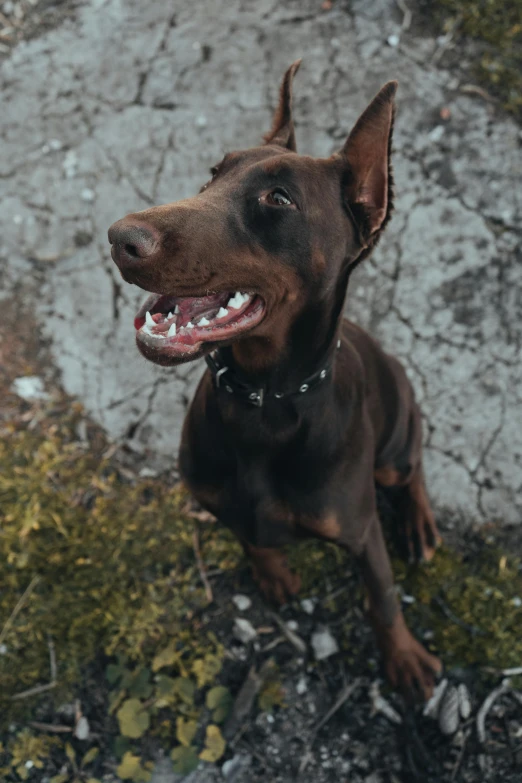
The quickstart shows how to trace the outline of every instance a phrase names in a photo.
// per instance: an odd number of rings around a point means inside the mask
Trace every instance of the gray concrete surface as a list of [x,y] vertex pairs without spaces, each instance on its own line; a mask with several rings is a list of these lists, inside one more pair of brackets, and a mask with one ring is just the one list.
[[[175,459],[183,414],[202,367],[192,364],[173,370],[159,369],[141,359],[134,346],[132,317],[144,293],[121,282],[109,257],[106,228],[126,212],[193,194],[225,150],[254,145],[269,126],[280,77],[293,58],[305,57],[295,85],[298,144],[302,152],[327,155],[341,144],[357,116],[383,82],[392,77],[400,80],[395,140],[396,214],[378,251],[353,277],[346,311],[405,361],[426,414],[426,463],[430,493],[438,509],[459,522],[522,521],[522,433],[520,235],[522,201],[520,129],[479,98],[461,93],[458,78],[437,66],[437,40],[405,32],[398,47],[387,44],[388,36],[400,33],[401,12],[391,0],[339,2],[327,13],[317,0],[202,0],[198,3],[92,0],[79,8],[76,18],[32,41],[19,44],[1,66],[0,169],[0,283],[5,297],[20,280],[38,279],[38,294],[31,303],[67,390],[78,397],[111,437],[151,451],[150,464],[167,468]],[[439,119],[442,106],[451,109],[448,123]]]

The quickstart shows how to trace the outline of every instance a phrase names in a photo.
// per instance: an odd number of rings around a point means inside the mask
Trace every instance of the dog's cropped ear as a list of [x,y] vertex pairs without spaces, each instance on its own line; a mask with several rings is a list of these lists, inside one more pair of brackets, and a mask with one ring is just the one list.
[[356,222],[363,245],[373,244],[379,230],[383,228],[389,217],[392,206],[392,174],[390,160],[394,112],[394,99],[398,85],[396,81],[391,81],[384,85],[356,123],[339,155],[347,162],[346,175],[343,179],[343,197]]
[[293,79],[301,64],[301,59],[294,62],[288,69],[285,74],[280,88],[279,103],[274,116],[272,128],[263,138],[266,144],[273,144],[278,145],[296,152],[296,144],[294,128],[292,117],[292,89]]

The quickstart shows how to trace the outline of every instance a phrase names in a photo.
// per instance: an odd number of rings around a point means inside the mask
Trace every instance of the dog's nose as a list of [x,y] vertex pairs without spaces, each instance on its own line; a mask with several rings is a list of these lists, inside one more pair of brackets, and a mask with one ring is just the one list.
[[112,246],[111,253],[113,259],[120,268],[127,267],[150,258],[155,252],[159,244],[159,238],[155,230],[147,226],[127,222],[123,219],[113,224],[109,229],[108,238]]

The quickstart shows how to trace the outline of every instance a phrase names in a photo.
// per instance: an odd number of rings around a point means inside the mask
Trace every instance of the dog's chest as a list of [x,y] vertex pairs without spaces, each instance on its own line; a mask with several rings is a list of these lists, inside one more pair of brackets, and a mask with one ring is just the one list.
[[324,482],[320,480],[320,466],[316,465],[314,471],[309,460],[298,459],[295,464],[275,462],[269,460],[254,459],[238,461],[234,477],[230,475],[224,486],[220,519],[250,544],[259,547],[277,547],[293,542],[307,534],[306,529],[311,520],[319,520],[327,515],[329,493],[325,475]]

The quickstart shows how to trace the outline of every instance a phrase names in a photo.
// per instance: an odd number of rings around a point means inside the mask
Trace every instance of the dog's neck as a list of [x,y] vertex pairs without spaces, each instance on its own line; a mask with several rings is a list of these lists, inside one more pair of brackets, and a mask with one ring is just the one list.
[[235,344],[219,351],[219,358],[222,365],[227,366],[242,383],[255,389],[264,389],[271,393],[292,394],[324,370],[329,372],[334,362],[339,339],[339,331],[343,302],[333,308],[331,303],[303,311],[290,329],[281,351],[277,351],[275,347],[280,341],[280,335],[275,335],[273,340],[269,338],[247,337]]

